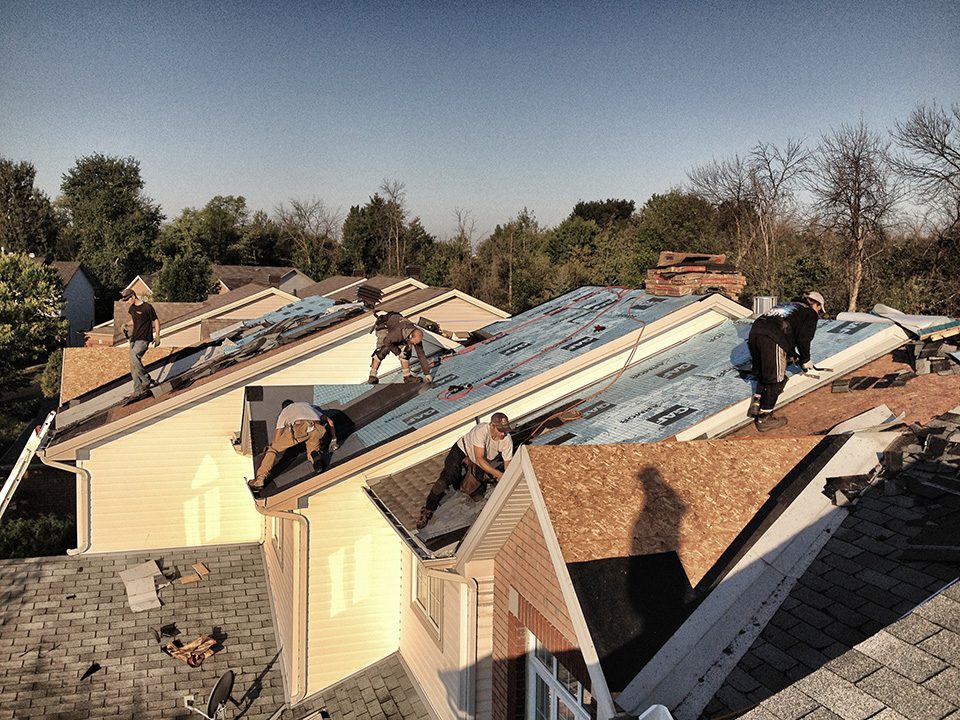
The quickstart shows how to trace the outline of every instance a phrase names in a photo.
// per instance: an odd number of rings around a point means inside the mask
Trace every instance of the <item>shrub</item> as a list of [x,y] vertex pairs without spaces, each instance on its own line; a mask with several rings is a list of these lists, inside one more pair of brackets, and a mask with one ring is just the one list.
[[47,514],[36,518],[8,520],[0,523],[0,558],[17,558],[61,555],[76,542],[76,525],[73,515],[62,518]]

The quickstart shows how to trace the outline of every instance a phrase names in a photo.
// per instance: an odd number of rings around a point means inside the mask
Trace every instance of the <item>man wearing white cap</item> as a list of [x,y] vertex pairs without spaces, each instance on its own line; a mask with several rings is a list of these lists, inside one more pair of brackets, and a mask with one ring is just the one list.
[[[484,480],[479,477],[475,487],[470,488],[462,487],[464,465],[475,473],[498,480],[509,465],[513,455],[513,443],[510,434],[511,428],[508,417],[503,412],[497,412],[492,415],[489,423],[478,424],[453,445],[446,458],[443,469],[430,491],[417,523],[417,530],[425,527],[438,507],[448,487],[453,486],[478,497],[485,485]],[[503,461],[503,471],[491,463],[499,456]]]
[[785,385],[788,358],[795,357],[805,373],[812,368],[810,347],[817,328],[818,317],[824,312],[824,298],[819,292],[808,292],[800,299],[776,306],[753,322],[748,340],[754,375],[757,380],[757,386],[747,414],[755,419],[757,430],[764,432],[786,425],[788,419],[773,414],[774,407]]

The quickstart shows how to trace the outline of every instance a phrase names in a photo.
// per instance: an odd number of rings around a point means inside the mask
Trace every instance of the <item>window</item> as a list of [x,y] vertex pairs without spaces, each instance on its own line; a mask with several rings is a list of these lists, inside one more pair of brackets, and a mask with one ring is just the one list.
[[278,557],[282,558],[283,520],[280,518],[275,516],[271,516],[271,535]]
[[531,720],[589,720],[590,714],[591,694],[558,659],[545,648],[535,636],[528,632],[527,675],[527,704],[526,719]]
[[415,561],[416,568],[413,592],[415,604],[421,611],[434,630],[439,634],[442,618],[442,598],[443,582],[438,578],[430,577],[422,563]]

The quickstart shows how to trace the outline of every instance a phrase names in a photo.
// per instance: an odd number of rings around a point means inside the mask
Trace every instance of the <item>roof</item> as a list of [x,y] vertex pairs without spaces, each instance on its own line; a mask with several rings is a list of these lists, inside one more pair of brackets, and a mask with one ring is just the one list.
[[[129,376],[130,370],[129,349],[125,347],[103,346],[92,346],[88,347],[64,347],[63,364],[60,391],[60,403],[64,404],[77,397],[122,377]],[[154,348],[150,347],[144,357],[144,362],[151,364],[177,351],[173,348],[165,347]]]
[[530,447],[530,455],[566,564],[610,558],[677,552],[692,586],[698,583],[767,499],[773,487],[817,445],[819,439],[803,437],[771,440],[713,440],[613,445]]
[[[41,558],[0,561],[0,616],[6,641],[0,645],[0,712],[11,712],[16,716],[102,718],[122,714],[172,716],[182,707],[184,695],[195,695],[201,708],[218,677],[229,668],[238,673],[233,696],[241,705],[245,719],[273,719],[285,703],[278,647],[271,620],[267,582],[258,545],[237,545],[174,551]],[[427,717],[423,704],[397,657],[393,655],[282,714],[279,718],[303,718],[323,708],[336,708],[335,717],[368,713],[410,719]],[[132,613],[119,572],[149,560],[158,560],[163,569],[190,573],[192,563],[203,562],[211,572],[199,582],[184,586],[177,581],[159,591],[163,607]],[[175,622],[183,642],[207,633],[219,639],[223,648],[195,670],[160,651],[153,629]],[[86,679],[80,678],[95,662],[101,667]]]
[[225,265],[215,264],[211,266],[212,277],[223,283],[229,290],[233,290],[249,283],[255,282],[265,285],[275,285],[285,276],[291,273],[303,273],[291,266]]
[[331,294],[346,287],[362,284],[366,279],[352,276],[335,275],[301,288],[296,291],[297,296],[303,298],[315,295],[324,296]]
[[50,263],[52,267],[57,270],[60,275],[63,286],[66,287],[72,279],[76,272],[81,269],[81,263],[78,261],[54,261]]
[[[842,717],[868,717],[886,709],[908,718],[944,717],[960,708],[955,689],[960,688],[960,593],[955,582],[960,575],[960,504],[957,500],[959,456],[954,446],[925,439],[919,446],[911,432],[889,450],[901,455],[904,471],[888,471],[883,481],[868,485],[848,514],[760,632],[741,647],[731,648],[734,666],[705,710],[708,717],[746,710],[762,702],[752,718],[796,718],[824,707]],[[947,438],[960,430],[959,406],[918,429],[925,438]]]

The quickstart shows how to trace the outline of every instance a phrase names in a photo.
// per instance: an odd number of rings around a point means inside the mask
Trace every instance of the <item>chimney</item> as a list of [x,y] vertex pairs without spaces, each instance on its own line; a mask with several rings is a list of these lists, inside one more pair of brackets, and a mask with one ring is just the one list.
[[420,274],[421,270],[419,265],[412,264],[405,267],[405,275],[410,278],[416,279],[420,280]]

